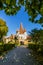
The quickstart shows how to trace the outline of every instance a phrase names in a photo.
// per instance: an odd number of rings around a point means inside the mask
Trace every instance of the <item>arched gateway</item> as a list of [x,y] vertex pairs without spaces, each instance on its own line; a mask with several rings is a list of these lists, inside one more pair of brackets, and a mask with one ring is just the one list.
[[16,35],[18,39],[20,44],[25,44],[26,43],[27,45],[28,41],[27,39],[28,35],[26,31],[23,27],[21,23],[20,25],[20,29],[16,31]]

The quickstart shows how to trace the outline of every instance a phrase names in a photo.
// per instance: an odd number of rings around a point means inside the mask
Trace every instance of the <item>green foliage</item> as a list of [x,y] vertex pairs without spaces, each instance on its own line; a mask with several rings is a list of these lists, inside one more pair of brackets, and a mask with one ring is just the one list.
[[[30,34],[33,41],[33,43],[28,45],[28,47],[34,51],[40,54],[43,54],[43,30],[41,29],[39,30],[38,29],[33,29]],[[34,44],[33,44],[34,43]]]
[[20,45],[18,39],[16,35],[14,39],[15,41],[15,45],[16,47]]
[[[26,10],[29,16],[30,14],[31,18],[30,19],[31,21],[36,23],[36,22],[37,21],[38,24],[39,22],[40,24],[39,20],[40,22],[40,19],[38,20],[35,21],[35,19],[40,13],[41,17],[42,19],[43,18],[43,4],[43,0],[0,0],[0,10],[1,10],[5,9],[3,10],[7,13],[6,14],[10,15],[14,15],[15,14],[20,10],[21,6],[24,6],[25,10],[25,12]],[[43,23],[43,19],[41,20],[41,26]]]
[[16,48],[19,44],[17,41],[15,44],[15,46]]
[[0,45],[0,55],[3,51],[3,45]]
[[1,45],[4,43],[0,42],[0,46]]
[[15,44],[4,44],[4,51],[10,50],[15,47]]
[[15,42],[13,41],[9,41],[8,44],[15,44]]
[[7,34],[8,30],[8,26],[7,28],[6,22],[1,19],[0,20],[0,42],[2,40],[3,36]]
[[15,37],[14,39],[15,41],[16,44],[18,40],[16,36]]
[[0,45],[0,55],[3,54],[3,53],[8,51],[12,49],[13,48],[15,48],[15,44],[3,44],[5,45]]
[[29,48],[36,52],[36,53],[43,54],[43,44],[28,44],[28,48]]
[[33,42],[35,42],[37,44],[43,44],[43,30],[42,29],[38,30],[37,29],[33,29],[30,34],[32,38]]
[[36,51],[39,49],[39,45],[35,44],[28,44],[28,47],[33,50]]

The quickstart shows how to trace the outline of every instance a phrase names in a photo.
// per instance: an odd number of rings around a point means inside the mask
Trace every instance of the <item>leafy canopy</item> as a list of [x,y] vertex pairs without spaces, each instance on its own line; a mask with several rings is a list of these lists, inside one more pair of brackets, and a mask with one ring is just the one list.
[[[9,15],[14,15],[15,14],[20,10],[21,6],[24,6],[25,10],[25,12],[26,10],[29,16],[30,14],[31,18],[28,20],[31,20],[33,22],[37,23],[37,22],[43,25],[43,0],[0,0],[0,10],[3,10],[4,8],[5,13]],[[40,17],[41,16],[39,20],[35,20],[35,19],[40,13]]]
[[2,38],[2,37],[7,34],[8,30],[8,28],[6,24],[6,22],[1,19],[0,20],[0,42]]

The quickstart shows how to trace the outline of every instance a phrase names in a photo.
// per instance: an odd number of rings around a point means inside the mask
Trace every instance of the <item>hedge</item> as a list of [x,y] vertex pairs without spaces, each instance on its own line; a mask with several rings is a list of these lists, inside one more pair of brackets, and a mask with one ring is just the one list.
[[43,54],[43,44],[28,44],[28,48],[31,49],[36,52]]
[[15,47],[15,44],[3,44],[5,45],[0,45],[0,54],[1,54],[6,51],[10,50]]

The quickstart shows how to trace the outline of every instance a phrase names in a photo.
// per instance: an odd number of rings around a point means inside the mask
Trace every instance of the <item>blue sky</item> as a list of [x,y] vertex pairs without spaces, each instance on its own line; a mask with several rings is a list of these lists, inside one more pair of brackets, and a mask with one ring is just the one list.
[[[29,17],[27,13],[28,12],[24,12],[24,7],[22,7],[20,11],[19,10],[17,14],[12,16],[6,15],[4,11],[0,11],[0,18],[6,21],[7,27],[8,25],[9,30],[7,35],[16,34],[16,30],[18,30],[20,26],[20,24],[21,22],[23,26],[26,30],[28,34],[28,31],[30,31],[35,28],[36,28],[40,29],[41,27],[41,25],[40,24],[36,24],[29,21]],[[41,18],[40,17],[39,15],[37,19]]]

